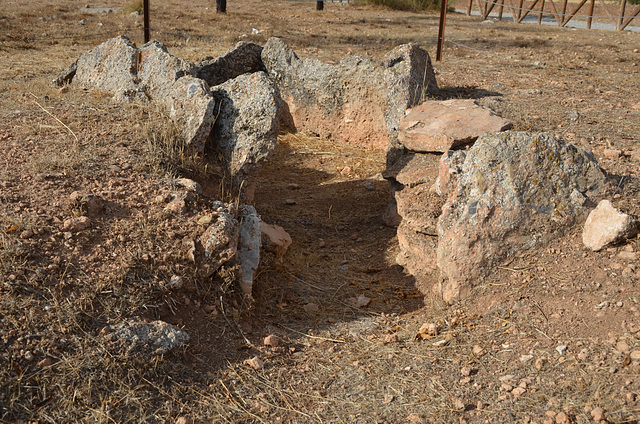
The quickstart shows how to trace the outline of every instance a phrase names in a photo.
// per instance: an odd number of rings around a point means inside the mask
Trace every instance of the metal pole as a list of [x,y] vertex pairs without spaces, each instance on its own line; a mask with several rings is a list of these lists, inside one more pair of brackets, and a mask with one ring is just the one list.
[[143,4],[144,24],[144,39],[145,43],[149,42],[150,40],[150,32],[149,5],[149,0],[143,0]]
[[436,61],[441,61],[442,57],[442,53],[444,41],[444,36],[445,26],[447,7],[447,0],[440,0],[441,2],[440,21],[439,25],[438,40],[436,57]]
[[318,0],[316,3],[316,10],[318,11],[322,11],[324,8],[324,1],[322,0]]

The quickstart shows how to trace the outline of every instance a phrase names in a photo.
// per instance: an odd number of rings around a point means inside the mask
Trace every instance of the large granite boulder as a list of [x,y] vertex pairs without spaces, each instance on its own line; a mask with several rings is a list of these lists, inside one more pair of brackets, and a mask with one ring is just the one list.
[[590,151],[573,146],[548,134],[534,134],[523,132],[486,133],[467,151],[449,152],[442,157],[440,173],[435,187],[447,197],[437,224],[438,236],[437,264],[446,277],[437,288],[445,301],[451,301],[466,294],[473,284],[488,274],[493,266],[516,251],[547,242],[565,232],[584,218],[597,202],[614,191],[616,187],[600,167]]
[[216,120],[211,133],[211,146],[223,156],[224,168],[236,185],[240,185],[242,181],[259,169],[263,161],[271,154],[275,147],[279,130],[279,116],[281,105],[281,100],[277,89],[263,71],[250,74],[245,74],[212,88],[213,95],[219,105],[216,111]]
[[196,68],[194,64],[190,62],[172,55],[167,50],[166,46],[159,41],[154,40],[147,43],[138,49],[138,63],[136,73],[138,85],[144,89],[150,98],[162,101],[170,95],[174,83],[184,76],[193,76],[196,72]]
[[308,132],[343,143],[352,144],[370,148],[385,149],[389,146],[389,130],[394,132],[405,109],[415,104],[424,92],[436,90],[435,78],[427,52],[414,45],[402,46],[390,53],[384,63],[357,56],[347,56],[334,66],[314,59],[301,59],[279,38],[270,38],[262,50],[262,60],[269,74],[279,88],[282,97],[288,108],[288,113],[284,117],[287,124],[295,129]]
[[[76,61],[73,81],[82,87],[108,91],[115,94],[130,91],[136,91],[138,87],[137,81],[138,49],[126,36],[119,36],[103,43],[85,53]],[[68,83],[72,79],[67,79]]]
[[244,74],[257,72],[265,70],[261,57],[263,46],[249,42],[239,42],[235,47],[224,54],[216,58],[207,58],[200,61],[196,64],[197,70],[197,77],[206,81],[209,86],[213,87]]

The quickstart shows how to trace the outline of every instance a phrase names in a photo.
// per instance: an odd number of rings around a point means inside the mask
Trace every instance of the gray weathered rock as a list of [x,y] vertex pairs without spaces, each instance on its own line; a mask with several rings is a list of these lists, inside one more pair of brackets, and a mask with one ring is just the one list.
[[585,223],[582,235],[583,242],[585,246],[594,251],[598,251],[608,246],[622,241],[627,238],[635,236],[638,232],[638,223],[635,218],[619,211],[611,205],[610,200],[602,200],[594,210],[589,214]]
[[240,231],[236,261],[239,266],[239,272],[238,274],[240,286],[244,295],[251,296],[253,283],[260,260],[261,234],[261,221],[254,207],[245,205],[240,208]]
[[451,149],[472,143],[481,135],[486,132],[504,131],[511,127],[511,123],[488,110],[476,104],[474,100],[464,99],[452,99],[444,101],[427,101],[411,109],[407,114],[402,117],[399,128],[398,141],[409,150],[419,152],[446,152]]
[[184,76],[173,83],[167,96],[160,99],[165,105],[169,111],[171,118],[177,123],[184,138],[186,147],[193,152],[203,154],[216,118],[216,103],[204,81],[191,76]]
[[133,319],[103,329],[102,333],[112,349],[128,356],[149,355],[160,355],[184,344],[189,340],[189,335],[184,331],[175,326],[162,321],[147,322],[137,319]]
[[205,81],[194,77],[197,69],[194,64],[169,54],[165,46],[160,41],[153,41],[146,44],[139,49],[124,36],[120,36],[105,42],[81,56],[76,63],[62,73],[54,82],[59,85],[74,81],[83,87],[100,89],[112,92],[116,101],[146,100],[151,99],[165,106],[171,117],[178,125],[184,138],[186,148],[195,154],[203,154],[215,119],[214,110],[215,102]]
[[394,132],[405,109],[419,101],[424,81],[433,79],[432,88],[436,88],[433,71],[429,66],[428,53],[415,45],[401,46],[389,54],[383,63],[356,56],[344,57],[337,66],[310,59],[301,59],[280,39],[271,37],[263,48],[262,60],[270,75],[274,79],[287,106],[289,114],[284,116],[288,124],[296,129],[308,132],[343,143],[353,144],[373,148],[386,149],[389,144],[389,130]]
[[245,74],[211,89],[219,105],[216,109],[216,120],[211,133],[211,146],[222,154],[225,170],[237,185],[259,169],[265,159],[269,157],[275,147],[279,130],[279,114],[281,103],[278,91],[263,71],[250,74]]
[[154,40],[147,43],[138,49],[138,61],[136,69],[134,73],[137,77],[138,85],[145,90],[148,95],[153,99],[161,101],[169,97],[175,82],[185,76],[194,76],[196,69],[195,65],[185,60],[172,55],[167,50],[166,46],[159,41]]
[[385,112],[385,121],[389,134],[394,135],[399,127],[400,119],[404,116],[406,109],[412,107],[425,100],[428,95],[435,94],[438,90],[435,74],[427,51],[414,44],[405,44],[395,48],[384,57],[384,65],[385,96],[387,101]]
[[197,63],[197,77],[206,81],[209,86],[213,87],[247,73],[252,73],[265,70],[261,60],[262,46],[249,42],[239,42],[235,47],[224,54],[214,59],[205,59]]
[[[447,191],[448,197],[438,221],[439,242],[437,255],[439,267],[448,278],[439,289],[444,299],[450,301],[467,293],[471,285],[486,275],[494,264],[516,251],[546,242],[564,232],[587,214],[588,208],[571,201],[571,194],[575,189],[588,199],[585,205],[598,201],[614,191],[615,187],[602,170],[591,152],[566,143],[547,134],[532,134],[523,132],[485,133],[462,157],[457,167],[443,166],[444,171],[456,169],[455,175],[441,176],[450,180]],[[444,155],[442,161],[451,160],[452,156]]]
[[125,36],[119,36],[103,43],[84,54],[77,60],[76,70],[73,81],[83,87],[92,88],[118,93],[138,90],[137,79],[138,51],[134,44]]
[[206,275],[210,275],[216,271],[224,264],[235,258],[237,252],[238,240],[240,232],[240,224],[236,218],[229,212],[225,210],[217,213],[216,220],[200,237],[200,242],[204,250],[201,265],[204,270]]

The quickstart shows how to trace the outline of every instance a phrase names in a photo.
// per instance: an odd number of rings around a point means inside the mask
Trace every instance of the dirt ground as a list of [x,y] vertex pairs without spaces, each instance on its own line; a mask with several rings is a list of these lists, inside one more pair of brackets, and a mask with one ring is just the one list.
[[[56,74],[88,49],[121,32],[142,44],[141,20],[119,11],[98,14],[79,10],[88,4],[70,0],[34,2],[28,0],[5,2],[0,13],[0,234],[0,423],[105,422],[175,422],[180,416],[197,422],[332,423],[573,423],[638,423],[640,418],[640,335],[639,238],[594,254],[582,247],[580,227],[546,246],[513,256],[475,287],[470,297],[451,307],[418,292],[412,278],[393,262],[398,249],[394,229],[384,225],[381,217],[390,195],[381,174],[386,152],[366,150],[300,134],[283,134],[272,159],[258,176],[255,205],[263,220],[283,226],[294,240],[285,258],[265,255],[255,287],[255,304],[246,304],[224,278],[201,279],[186,255],[182,240],[203,230],[199,219],[212,211],[212,197],[234,200],[222,191],[215,168],[180,154],[173,144],[175,131],[160,111],[149,105],[112,103],[109,95],[72,86],[64,93],[49,84]],[[611,201],[621,210],[640,217],[638,166],[640,159],[640,34],[509,24],[450,14],[448,27],[443,62],[434,63],[442,98],[472,98],[514,122],[515,130],[546,131],[594,152],[604,169],[619,183],[620,191]],[[283,37],[300,55],[333,62],[350,53],[380,57],[398,43],[413,41],[435,53],[438,16],[327,2],[325,12],[315,12],[313,2],[247,0],[229,3],[227,16],[217,15],[206,1],[188,5],[171,0],[152,5],[152,36],[163,41],[175,55],[192,60],[221,54],[243,39],[262,43],[272,36]],[[160,357],[131,357],[111,351],[100,334],[101,328],[134,317],[164,320],[184,328],[192,338],[186,346]],[[176,175],[194,178],[206,191],[184,214],[167,214],[161,202]],[[62,229],[65,220],[83,213],[69,198],[76,189],[93,193],[102,199],[105,207],[91,217],[91,227],[74,233]],[[175,274],[185,282],[179,290],[167,284]],[[268,334],[280,339],[277,347],[262,345]],[[257,356],[265,363],[257,369],[244,362]],[[106,1],[99,6],[122,8],[122,2]]]

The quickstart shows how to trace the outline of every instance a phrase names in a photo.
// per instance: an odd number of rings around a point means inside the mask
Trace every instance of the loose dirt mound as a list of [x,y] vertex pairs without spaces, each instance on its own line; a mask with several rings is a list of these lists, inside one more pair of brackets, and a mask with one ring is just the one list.
[[[515,255],[475,288],[466,302],[448,308],[417,293],[413,281],[393,262],[398,250],[395,229],[384,226],[381,215],[389,200],[387,184],[380,177],[385,155],[299,135],[282,135],[273,159],[259,176],[254,205],[265,221],[283,226],[294,239],[285,258],[268,257],[259,270],[255,305],[244,304],[229,281],[233,270],[202,280],[191,264],[183,240],[203,229],[199,219],[212,212],[211,198],[235,200],[217,184],[220,171],[185,156],[176,144],[176,132],[158,110],[149,106],[116,107],[106,95],[72,88],[62,93],[48,84],[55,74],[91,46],[141,22],[118,13],[92,15],[79,12],[84,3],[64,2],[10,4],[0,15],[0,94],[0,420],[4,422],[34,421],[171,422],[182,416],[205,422],[590,422],[603,417],[611,422],[637,422],[640,412],[640,295],[637,264],[638,239],[594,254],[582,246],[579,228],[543,248]],[[447,36],[479,50],[490,51],[507,59],[460,48],[445,49],[444,62],[435,64],[442,98],[473,98],[514,122],[514,130],[551,131],[567,141],[591,149],[622,190],[612,199],[615,208],[640,216],[638,179],[640,105],[638,73],[640,35],[499,24],[479,25],[477,20],[453,15],[448,21]],[[332,62],[350,51],[380,57],[394,43],[434,39],[437,16],[328,4],[324,13],[315,13],[307,3],[271,2],[267,14],[262,3],[250,1],[219,17],[199,3],[184,11],[176,2],[154,5],[154,27],[188,37],[157,33],[176,55],[194,61],[226,51],[240,38],[262,43],[270,36],[281,36],[302,55]],[[137,317],[176,324],[190,335],[189,344],[160,356],[137,359],[109,351],[100,330]],[[176,175],[196,179],[205,192],[184,214],[167,213],[162,203]],[[99,195],[104,206],[85,229],[64,228],[64,221],[82,214],[70,197],[75,190]],[[264,336],[277,335],[278,347],[262,345]],[[571,68],[600,74],[565,72],[553,68]],[[532,61],[550,68],[527,66]],[[432,42],[420,43],[433,52]]]

